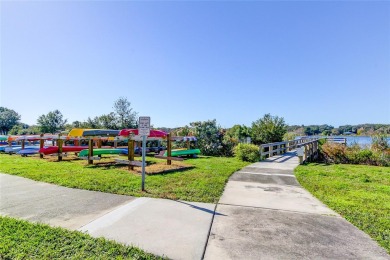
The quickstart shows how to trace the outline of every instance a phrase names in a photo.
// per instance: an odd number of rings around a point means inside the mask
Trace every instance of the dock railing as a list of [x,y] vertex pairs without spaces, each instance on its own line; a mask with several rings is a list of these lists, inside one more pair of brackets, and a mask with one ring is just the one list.
[[337,143],[346,145],[347,143],[347,139],[344,137],[327,137],[326,140],[327,138],[327,142],[333,143]]
[[302,138],[302,139],[280,142],[264,144],[260,145],[260,151],[261,159],[268,158],[277,155],[283,154],[292,150],[296,150],[298,156],[300,160],[300,163],[310,160],[316,159],[318,156],[318,149],[319,147],[318,142],[319,138]]

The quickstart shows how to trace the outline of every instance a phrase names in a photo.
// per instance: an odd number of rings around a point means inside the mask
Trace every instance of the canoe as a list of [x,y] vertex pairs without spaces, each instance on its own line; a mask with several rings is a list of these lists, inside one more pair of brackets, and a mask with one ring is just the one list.
[[[15,146],[9,147],[10,146],[6,147],[4,151],[6,152],[4,153],[16,153],[20,151],[21,149],[22,151],[22,147],[20,146]],[[32,148],[38,148],[39,150],[39,146],[25,146],[25,149]]]
[[8,140],[8,136],[0,135],[0,141],[7,141]]
[[21,150],[16,153],[18,154],[23,155],[27,155],[25,156],[29,155],[38,154],[39,152],[39,147],[29,147],[31,148],[26,148]]
[[[192,155],[196,155],[200,154],[200,150],[198,149],[176,149],[171,151],[171,155],[172,157],[187,156]],[[167,151],[166,151],[163,156],[167,156]]]
[[91,137],[95,136],[110,137],[117,137],[120,131],[119,130],[103,129],[86,129],[74,128],[68,133],[68,137]]
[[[136,136],[138,135],[138,129],[123,129],[119,132],[119,136],[124,136],[128,137],[131,133],[132,134]],[[167,136],[167,133],[163,131],[159,130],[150,130],[150,135],[147,137],[154,137],[163,138]]]
[[15,138],[13,139],[16,141],[20,141],[24,140],[29,141],[38,141],[42,139],[47,140],[57,139],[58,137],[58,135],[46,134],[42,137],[39,135],[24,135],[18,136]]
[[[98,149],[93,149],[93,156],[99,155],[110,154],[124,154],[125,149],[117,149],[111,148],[113,149],[96,148]],[[89,156],[88,155],[90,150],[86,149],[84,150],[83,150],[79,153],[79,157]]]
[[118,130],[100,129],[97,130],[84,130],[82,135],[86,137],[89,136],[104,136],[109,137],[107,136],[114,137],[118,136],[118,135],[120,131]]
[[[62,150],[63,153],[68,152],[79,152],[83,150],[88,149],[88,146],[64,146],[63,145]],[[51,146],[49,147],[41,148],[38,152],[46,155],[56,153],[58,153],[58,146]]]
[[[5,149],[11,147],[8,145],[4,145],[6,146],[0,146],[0,152],[5,152]],[[22,147],[19,145],[13,145],[15,146],[11,146],[14,147]]]

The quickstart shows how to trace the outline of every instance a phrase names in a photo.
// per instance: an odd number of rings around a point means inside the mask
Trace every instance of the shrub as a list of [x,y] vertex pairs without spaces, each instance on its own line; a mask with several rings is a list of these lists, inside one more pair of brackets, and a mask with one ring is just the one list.
[[344,145],[335,143],[326,143],[321,146],[320,150],[322,158],[326,163],[339,163],[360,164],[369,165],[386,166],[390,166],[390,149],[382,150],[382,151],[371,149],[365,148],[361,148],[357,143],[349,147]]
[[347,151],[346,155],[349,163],[354,164],[363,164],[372,165],[373,163],[373,153],[371,150],[367,149],[356,149],[354,146],[354,149],[349,148]]
[[383,135],[377,135],[372,137],[372,143],[371,148],[375,151],[381,152],[390,149],[390,147],[389,143],[387,139],[387,136]]
[[278,142],[282,141],[284,135],[287,131],[287,126],[284,121],[284,118],[270,115],[271,114],[267,114],[263,116],[263,117],[252,123],[252,140],[254,144],[260,144]]
[[342,144],[334,143],[326,143],[322,145],[321,150],[325,162],[330,163],[347,163],[348,161],[346,154],[347,152],[346,146]]
[[259,147],[255,145],[251,144],[247,144],[241,143],[234,148],[234,153],[236,157],[237,158],[243,161],[254,162],[256,162],[260,160],[260,158]]

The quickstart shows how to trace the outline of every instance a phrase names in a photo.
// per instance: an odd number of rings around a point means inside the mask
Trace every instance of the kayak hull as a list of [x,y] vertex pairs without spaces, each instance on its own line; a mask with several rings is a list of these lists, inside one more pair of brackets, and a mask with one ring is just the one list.
[[[83,150],[88,149],[88,146],[64,146],[62,147],[62,151],[63,153],[70,152],[79,152]],[[46,147],[39,150],[39,153],[47,155],[49,154],[58,153],[58,146],[53,146],[49,147]]]
[[[175,150],[172,150],[171,152],[171,156],[173,157],[188,156],[195,155],[199,155],[201,153],[199,149],[179,149]],[[164,156],[167,156],[167,150],[164,154]]]
[[[112,154],[123,154],[125,153],[125,149],[108,149],[96,148],[98,149],[93,149],[93,156],[99,155]],[[79,153],[79,157],[89,156],[88,155],[90,150],[86,149],[84,150],[83,150]]]

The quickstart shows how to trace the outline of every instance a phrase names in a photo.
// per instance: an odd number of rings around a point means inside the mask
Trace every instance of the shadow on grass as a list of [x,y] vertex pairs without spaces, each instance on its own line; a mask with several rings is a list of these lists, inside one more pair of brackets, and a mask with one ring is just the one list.
[[184,167],[175,169],[169,169],[156,172],[148,172],[146,169],[146,174],[150,176],[153,175],[164,175],[171,174],[175,173],[184,172],[191,170],[195,168],[195,166],[188,166]]
[[[158,167],[159,166],[157,162],[148,162],[148,164],[146,168],[146,174],[150,176],[153,175],[162,175],[171,174],[188,171],[193,169],[196,167],[191,165],[187,166],[176,166],[179,168],[167,169],[160,169],[162,170],[154,169],[148,169],[148,167],[154,166]],[[85,165],[86,168],[95,169],[110,170],[119,169],[128,171],[128,167],[126,164],[122,164],[114,162],[97,162],[92,165]],[[132,173],[137,174],[141,174],[142,168],[140,167],[135,167],[133,171],[131,171]],[[162,168],[166,167],[166,165],[161,165]]]

